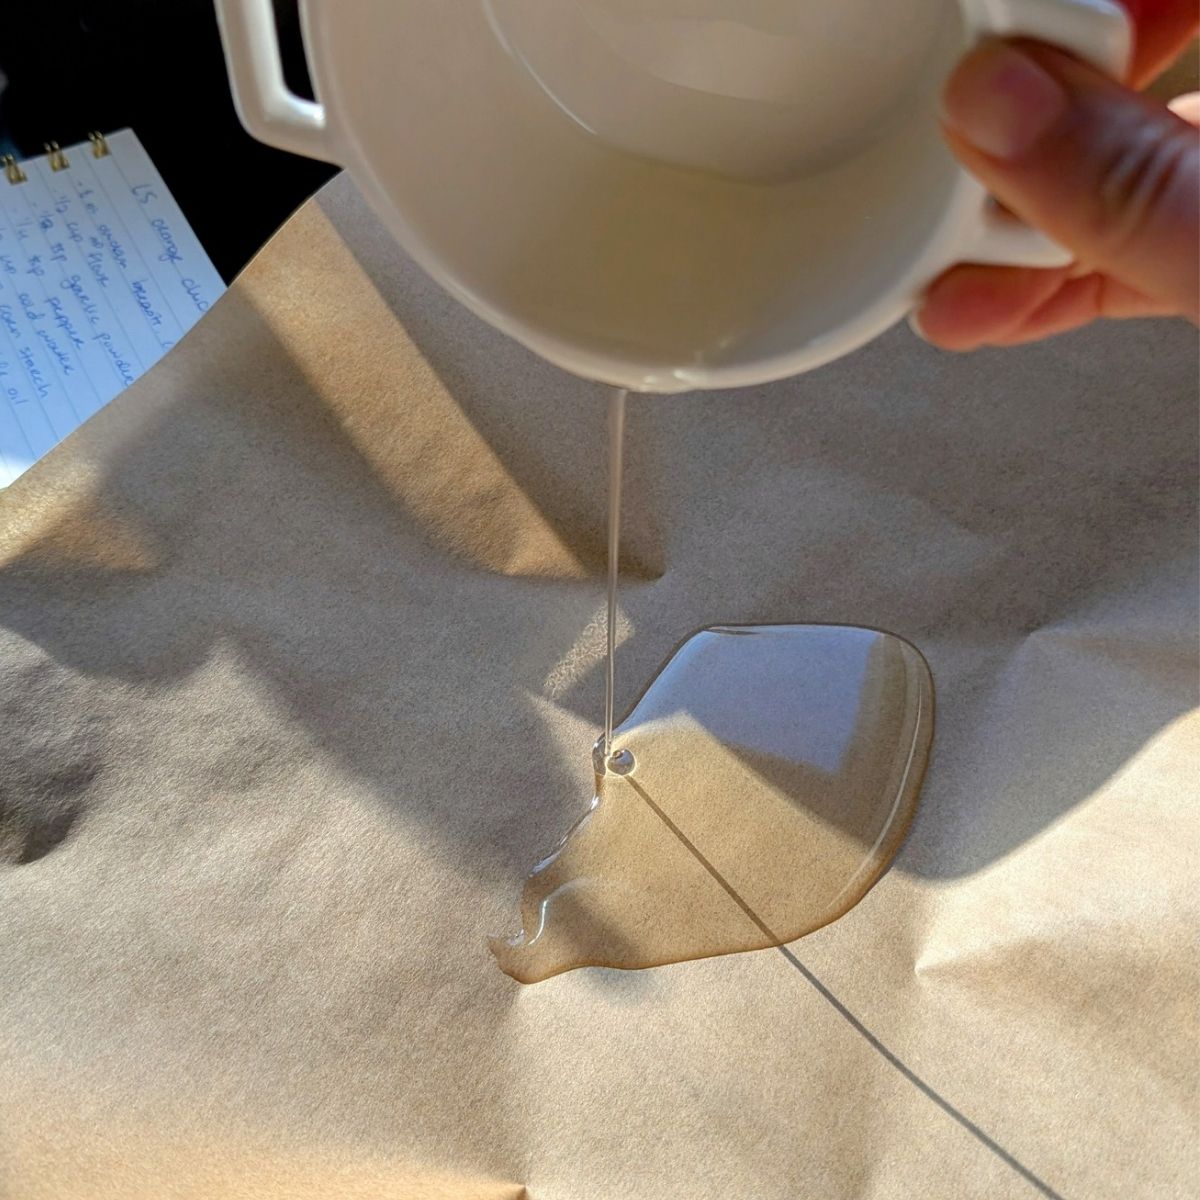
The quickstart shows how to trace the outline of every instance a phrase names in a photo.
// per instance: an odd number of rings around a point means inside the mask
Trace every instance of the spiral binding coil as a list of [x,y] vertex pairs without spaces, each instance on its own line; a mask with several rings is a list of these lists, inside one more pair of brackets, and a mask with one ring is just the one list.
[[[20,162],[11,154],[5,154],[0,159],[5,179],[11,186],[27,182],[28,177]],[[65,152],[57,141],[51,141],[44,144],[47,161],[52,173],[70,169],[70,162]],[[93,157],[97,159],[109,156],[111,152],[105,136],[100,131],[91,131],[88,135]]]
[[69,161],[57,141],[53,141],[43,144],[48,159],[48,163],[52,172],[56,172],[69,168]]

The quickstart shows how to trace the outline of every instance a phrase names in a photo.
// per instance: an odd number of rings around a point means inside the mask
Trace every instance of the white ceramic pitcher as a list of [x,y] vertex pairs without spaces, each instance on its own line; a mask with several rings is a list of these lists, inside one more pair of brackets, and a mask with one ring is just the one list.
[[958,260],[1054,266],[1067,260],[1059,247],[994,210],[980,185],[957,166],[942,140],[937,118],[940,86],[961,54],[981,37],[1023,35],[1057,45],[1117,76],[1126,66],[1132,36],[1126,15],[1113,0],[301,0],[305,45],[319,104],[297,98],[284,86],[270,0],[216,0],[235,100],[246,129],[268,144],[344,165],[398,240],[431,275],[481,317],[570,372],[612,384],[661,392],[753,384],[808,370],[856,348],[901,318],[933,277]]

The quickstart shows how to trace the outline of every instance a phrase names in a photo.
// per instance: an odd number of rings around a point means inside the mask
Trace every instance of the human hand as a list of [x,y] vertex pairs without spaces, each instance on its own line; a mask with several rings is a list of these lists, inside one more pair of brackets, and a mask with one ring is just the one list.
[[[1200,112],[1200,96],[1185,98],[1170,108],[1119,85],[1062,52],[1029,42],[993,42],[969,54],[946,84],[943,127],[954,152],[1008,210],[1051,236],[1077,256],[1073,267],[1051,270],[962,264],[933,283],[914,315],[914,325],[929,340],[946,349],[967,350],[983,345],[1013,345],[1072,329],[1099,317],[1178,315],[1200,320]],[[1142,84],[1169,63],[1200,26],[1200,8],[1194,0],[1127,0],[1140,22],[1131,83]]]

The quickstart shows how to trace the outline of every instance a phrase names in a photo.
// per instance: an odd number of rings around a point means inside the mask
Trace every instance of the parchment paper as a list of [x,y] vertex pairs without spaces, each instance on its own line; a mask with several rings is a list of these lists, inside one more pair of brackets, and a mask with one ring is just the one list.
[[299,212],[194,331],[148,375],[0,497],[0,787],[0,1192],[11,1200],[83,1197],[761,1198],[1186,1197],[1196,1182],[1196,332],[1178,323],[1111,325],[1017,352],[943,356],[901,328],[833,367],[769,388],[632,404],[619,709],[682,636],[708,622],[844,621],[892,629],[924,649],[938,683],[938,730],[922,808],[897,865],[848,917],[791,947],[631,974],[586,970],[523,989],[494,968],[484,935],[512,931],[521,878],[586,804],[602,693],[603,391],[547,367],[467,314],[410,265],[341,177]]

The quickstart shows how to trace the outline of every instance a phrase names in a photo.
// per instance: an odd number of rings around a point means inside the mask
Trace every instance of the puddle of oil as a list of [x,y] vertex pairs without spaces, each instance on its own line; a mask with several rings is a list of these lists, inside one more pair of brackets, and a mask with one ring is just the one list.
[[597,783],[592,804],[553,853],[533,870],[521,896],[522,933],[490,942],[501,970],[526,984],[586,965],[633,969],[784,944],[835,920],[863,897],[898,852],[915,810],[932,736],[933,688],[925,659],[903,639],[868,628],[822,625],[720,626],[699,631],[677,647],[619,728],[613,728],[619,534],[626,392],[614,389],[608,402],[608,620],[603,733],[592,754]]
[[690,636],[672,655],[613,734],[608,757],[599,755],[595,799],[558,848],[534,870],[523,888],[520,935],[490,942],[501,970],[525,984],[586,965],[633,969],[785,944],[838,918],[862,898],[895,857],[913,816],[932,737],[933,693],[929,670],[917,650],[894,635],[858,627],[806,625],[712,627]]

